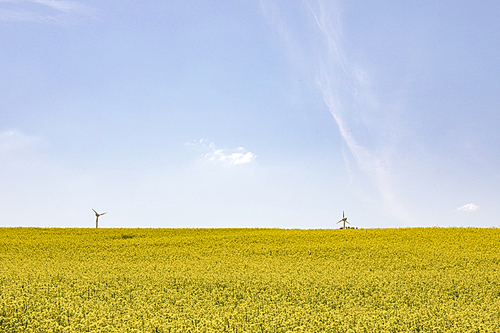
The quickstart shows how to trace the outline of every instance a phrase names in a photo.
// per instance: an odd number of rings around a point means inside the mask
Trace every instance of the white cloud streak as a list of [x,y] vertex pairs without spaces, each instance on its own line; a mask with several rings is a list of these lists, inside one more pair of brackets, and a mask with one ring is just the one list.
[[0,134],[0,152],[11,152],[25,150],[35,146],[42,143],[43,141],[40,137],[28,136],[21,132],[16,130],[9,130]]
[[472,212],[473,212],[479,209],[479,206],[476,205],[472,203],[470,203],[465,205],[464,205],[458,208],[457,207],[457,211]]
[[[392,145],[385,143],[375,148],[369,148],[361,143],[363,139],[372,145],[376,145],[376,137],[369,137],[373,132],[375,136],[380,136],[380,131],[387,131],[387,128],[378,128],[364,110],[380,108],[376,97],[372,92],[368,73],[363,69],[348,62],[345,54],[342,40],[341,9],[340,2],[330,2],[326,3],[319,1],[317,2],[306,2],[313,16],[316,25],[323,37],[324,51],[319,54],[320,75],[318,81],[319,86],[323,94],[325,103],[328,107],[338,126],[341,135],[361,172],[373,183],[380,195],[385,211],[399,220],[408,224],[413,223],[396,197],[398,192],[391,175],[391,161]],[[362,134],[363,138],[353,132],[353,127],[357,133]],[[354,174],[351,169],[349,174]]]
[[96,9],[85,5],[77,1],[55,0],[0,0],[0,21],[23,21],[39,23],[60,24],[69,24],[70,18],[77,16],[96,18]]
[[85,6],[77,2],[73,1],[65,1],[59,0],[61,1],[49,0],[33,0],[33,2],[47,6],[53,9],[67,13],[71,13],[75,12],[80,13],[84,13],[88,11],[88,7]]

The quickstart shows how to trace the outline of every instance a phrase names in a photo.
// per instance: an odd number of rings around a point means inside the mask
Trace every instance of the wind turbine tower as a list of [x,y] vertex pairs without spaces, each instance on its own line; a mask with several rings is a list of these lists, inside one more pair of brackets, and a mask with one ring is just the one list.
[[342,222],[343,224],[343,225],[342,229],[346,229],[346,223],[349,224],[350,224],[347,220],[347,216],[346,218],[343,210],[343,218],[337,222],[337,224]]
[[107,213],[107,212],[102,213],[98,213],[93,209],[92,209],[95,214],[96,218],[96,228],[98,228],[98,222],[99,216],[101,216]]

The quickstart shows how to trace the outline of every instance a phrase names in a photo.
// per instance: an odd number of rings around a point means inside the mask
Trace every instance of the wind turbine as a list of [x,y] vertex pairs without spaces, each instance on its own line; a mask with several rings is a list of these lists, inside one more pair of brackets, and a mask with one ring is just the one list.
[[347,220],[347,216],[346,218],[343,210],[343,218],[337,222],[337,224],[343,222],[343,228],[341,229],[345,229],[346,227],[345,223],[346,225],[346,223],[350,224]]
[[92,207],[93,212],[95,213],[96,219],[96,228],[98,228],[98,220],[99,216],[106,214],[108,212],[100,213],[101,214],[97,213]]

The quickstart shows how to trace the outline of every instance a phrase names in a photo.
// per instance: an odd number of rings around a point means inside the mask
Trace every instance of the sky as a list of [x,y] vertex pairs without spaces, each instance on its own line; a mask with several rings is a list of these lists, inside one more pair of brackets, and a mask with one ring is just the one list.
[[343,211],[354,228],[446,227],[500,227],[500,26],[498,1],[379,1],[375,2],[304,0],[289,1],[267,0],[224,1],[41,0],[0,0],[0,227],[95,227],[94,210],[108,213],[98,219],[101,228],[219,228],[223,227],[328,229],[339,228]]

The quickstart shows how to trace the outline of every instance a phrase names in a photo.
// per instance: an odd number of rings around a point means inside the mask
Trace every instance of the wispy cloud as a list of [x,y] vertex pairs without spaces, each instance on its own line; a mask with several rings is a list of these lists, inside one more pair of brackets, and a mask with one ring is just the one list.
[[476,205],[472,203],[470,203],[465,205],[464,205],[458,208],[457,207],[457,211],[472,212],[473,212],[479,209],[479,206]]
[[69,24],[76,17],[85,17],[96,18],[96,9],[85,5],[77,1],[55,0],[0,0],[0,21],[24,21],[40,23],[61,24]]
[[208,160],[212,162],[219,162],[233,164],[243,164],[252,162],[256,156],[253,152],[244,152],[244,148],[240,147],[237,150],[242,152],[227,152],[223,149],[218,149],[206,154],[204,157]]
[[244,147],[240,147],[233,149],[225,149],[217,148],[213,142],[208,143],[206,140],[201,139],[186,143],[187,146],[198,147],[205,151],[202,156],[202,160],[207,161],[211,163],[217,163],[229,165],[234,165],[251,163],[258,156],[251,152],[246,151]]
[[0,152],[11,152],[25,150],[33,147],[43,143],[43,139],[38,137],[33,136],[29,136],[19,131],[15,130],[9,130],[0,134]]
[[47,6],[53,9],[67,13],[72,13],[89,14],[89,10],[90,8],[75,1],[70,1],[58,0],[60,1],[52,0],[32,0],[33,2]]
[[[319,47],[319,54],[314,56],[319,60],[320,74],[318,80],[318,84],[323,94],[325,103],[328,107],[338,126],[341,135],[350,153],[354,159],[354,164],[364,177],[368,177],[379,193],[385,210],[398,219],[407,223],[412,223],[398,199],[398,191],[392,176],[392,163],[391,156],[393,148],[390,142],[381,142],[380,138],[386,135],[390,129],[382,126],[369,116],[370,110],[379,115],[383,112],[372,89],[369,73],[364,69],[349,62],[344,51],[341,18],[341,1],[335,2],[312,1],[307,3],[312,14],[316,25],[323,37],[324,48]],[[350,174],[355,175],[353,171],[349,170]]]

